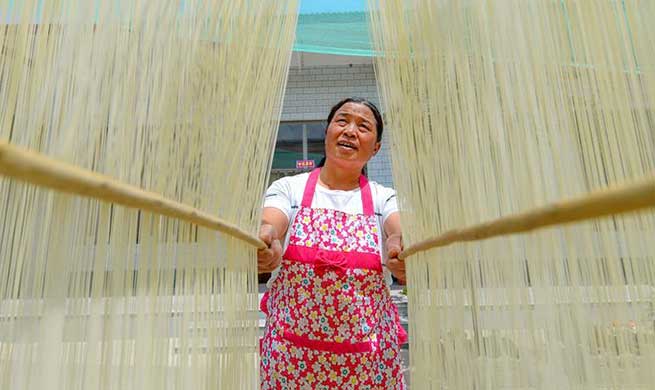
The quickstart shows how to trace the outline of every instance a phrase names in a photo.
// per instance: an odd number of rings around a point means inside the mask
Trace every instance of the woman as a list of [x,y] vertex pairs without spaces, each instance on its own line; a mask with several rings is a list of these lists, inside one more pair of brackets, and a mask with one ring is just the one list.
[[[398,321],[397,310],[391,301],[382,262],[382,242],[386,236],[386,268],[403,283],[405,276],[404,263],[396,258],[402,249],[400,222],[393,190],[369,182],[361,173],[364,166],[380,150],[383,127],[381,116],[375,105],[363,99],[349,98],[336,104],[328,115],[325,143],[326,157],[323,166],[311,172],[281,179],[273,183],[266,193],[260,236],[270,247],[258,252],[258,267],[260,272],[274,271],[261,307],[267,315],[267,328],[262,342],[261,365],[261,389],[404,389],[399,345],[406,341],[406,335]],[[286,249],[282,256],[282,238]]]

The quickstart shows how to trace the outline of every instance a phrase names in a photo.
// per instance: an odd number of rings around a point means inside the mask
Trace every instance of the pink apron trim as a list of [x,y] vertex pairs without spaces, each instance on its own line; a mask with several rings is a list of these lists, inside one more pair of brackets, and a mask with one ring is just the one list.
[[[362,208],[364,215],[373,216],[374,212],[373,200],[370,186],[367,178],[362,174],[359,179],[359,184],[361,192]],[[301,206],[310,209],[319,177],[321,168],[317,168],[310,173],[309,177],[304,190]]]
[[259,305],[260,312],[261,311],[268,316],[269,314],[267,305],[269,297],[269,291],[266,291],[263,295]]
[[398,328],[397,333],[398,340],[398,344],[401,345],[406,344],[408,341],[408,335],[404,328],[402,326],[399,320],[396,323]]
[[319,249],[315,247],[308,247],[291,244],[289,244],[285,253],[282,259],[292,260],[308,264],[314,264],[317,269],[330,269],[341,270],[362,268],[377,271],[382,271],[380,256],[378,254],[357,252],[343,252]]
[[400,317],[398,309],[396,305],[392,303],[392,305],[394,313],[394,321],[396,324],[397,330],[398,344],[400,345],[404,344],[408,342],[408,335],[406,331],[403,327],[401,323]]
[[369,216],[374,215],[374,211],[373,200],[371,190],[369,183],[367,179],[364,175],[360,175],[360,185],[362,201],[363,210],[363,214]]
[[337,353],[356,353],[369,352],[373,350],[373,342],[358,342],[354,343],[347,341],[339,342],[316,340],[303,336],[299,336],[289,331],[285,330],[283,333],[283,338],[288,341],[297,346],[311,349]]
[[311,208],[312,201],[314,196],[315,190],[320,174],[320,168],[318,168],[313,170],[310,174],[304,190],[301,206],[307,208]]

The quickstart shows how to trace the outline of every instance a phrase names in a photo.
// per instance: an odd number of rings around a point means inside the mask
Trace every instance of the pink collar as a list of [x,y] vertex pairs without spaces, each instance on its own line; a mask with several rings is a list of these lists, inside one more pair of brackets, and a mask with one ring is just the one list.
[[[367,179],[364,175],[360,175],[359,183],[361,194],[363,214],[369,216],[373,216],[374,214],[373,200],[369,183]],[[311,208],[311,206],[315,191],[319,177],[321,168],[317,168],[310,173],[309,178],[305,187],[301,206],[307,208]]]

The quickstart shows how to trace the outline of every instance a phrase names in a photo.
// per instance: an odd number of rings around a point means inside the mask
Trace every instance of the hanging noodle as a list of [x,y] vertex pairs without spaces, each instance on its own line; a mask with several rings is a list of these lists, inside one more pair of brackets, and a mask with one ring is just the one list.
[[[436,0],[370,0],[372,32],[377,50],[383,54],[376,58],[376,70],[392,140],[394,179],[399,195],[406,246],[458,227],[470,226],[653,173],[655,166],[655,2],[648,0],[625,1],[585,0]],[[545,389],[652,388],[655,378],[655,219],[652,211],[635,215],[603,219],[470,243],[460,243],[415,254],[407,259],[412,380],[412,389]]]
[[[261,198],[266,182],[289,62],[297,12],[297,1],[139,0],[94,1],[57,0],[0,0],[0,139],[79,167],[97,172],[225,219],[251,235],[257,233]],[[0,176],[0,389],[252,389],[258,385],[257,288],[254,246],[233,237],[167,217],[35,187]]]
[[[0,387],[5,388],[252,388],[257,386],[256,288],[254,260],[259,203],[270,159],[295,20],[295,2],[141,1],[107,2],[0,0],[0,138],[73,164],[69,167],[0,143],[1,173],[60,190],[56,193],[0,177]],[[385,53],[375,61],[395,145],[394,173],[401,197],[406,240],[417,245],[407,251],[409,272],[413,388],[648,388],[655,380],[655,275],[652,213],[606,219],[526,234],[427,250],[431,247],[652,206],[653,181],[539,209],[533,207],[652,173],[655,147],[653,115],[655,6],[645,1],[378,1],[372,0],[372,28],[378,49]],[[101,199],[151,211],[135,211],[97,200]],[[217,235],[188,221],[224,232]],[[225,221],[199,210],[215,210]],[[84,200],[65,193],[94,196]],[[114,181],[84,169],[112,176]]]

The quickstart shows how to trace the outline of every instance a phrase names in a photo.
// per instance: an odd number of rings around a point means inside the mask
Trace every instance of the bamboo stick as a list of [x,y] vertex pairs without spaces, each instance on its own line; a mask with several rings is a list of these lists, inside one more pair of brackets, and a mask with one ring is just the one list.
[[148,211],[175,218],[227,234],[246,242],[259,249],[268,247],[263,241],[234,225],[228,222],[190,206],[168,199],[156,193],[145,191],[137,187],[124,183],[103,175],[52,159],[38,153],[14,146],[5,141],[0,140],[0,174],[22,181],[63,192],[92,198],[129,207]]
[[[265,243],[236,226],[197,209],[163,197],[157,193],[148,192],[97,173],[82,169],[9,144],[5,141],[0,141],[0,173],[15,179],[67,193],[94,198],[128,207],[141,209],[176,218],[227,234],[249,243],[259,249],[267,248]],[[407,248],[398,257],[404,259],[419,252],[460,242],[480,240],[501,235],[520,233],[550,226],[634,211],[655,206],[655,179],[649,178],[635,183],[599,191],[574,199],[562,201],[536,209],[463,228],[450,230],[436,237],[421,241]]]
[[472,226],[450,230],[438,236],[415,243],[400,253],[399,258],[404,259],[419,252],[425,251],[433,248],[446,246],[457,242],[476,241],[502,235],[521,233],[554,225],[569,223],[612,215],[636,211],[641,209],[655,207],[655,178],[649,177],[632,183],[596,191],[584,196],[558,202],[524,212],[503,217]]

